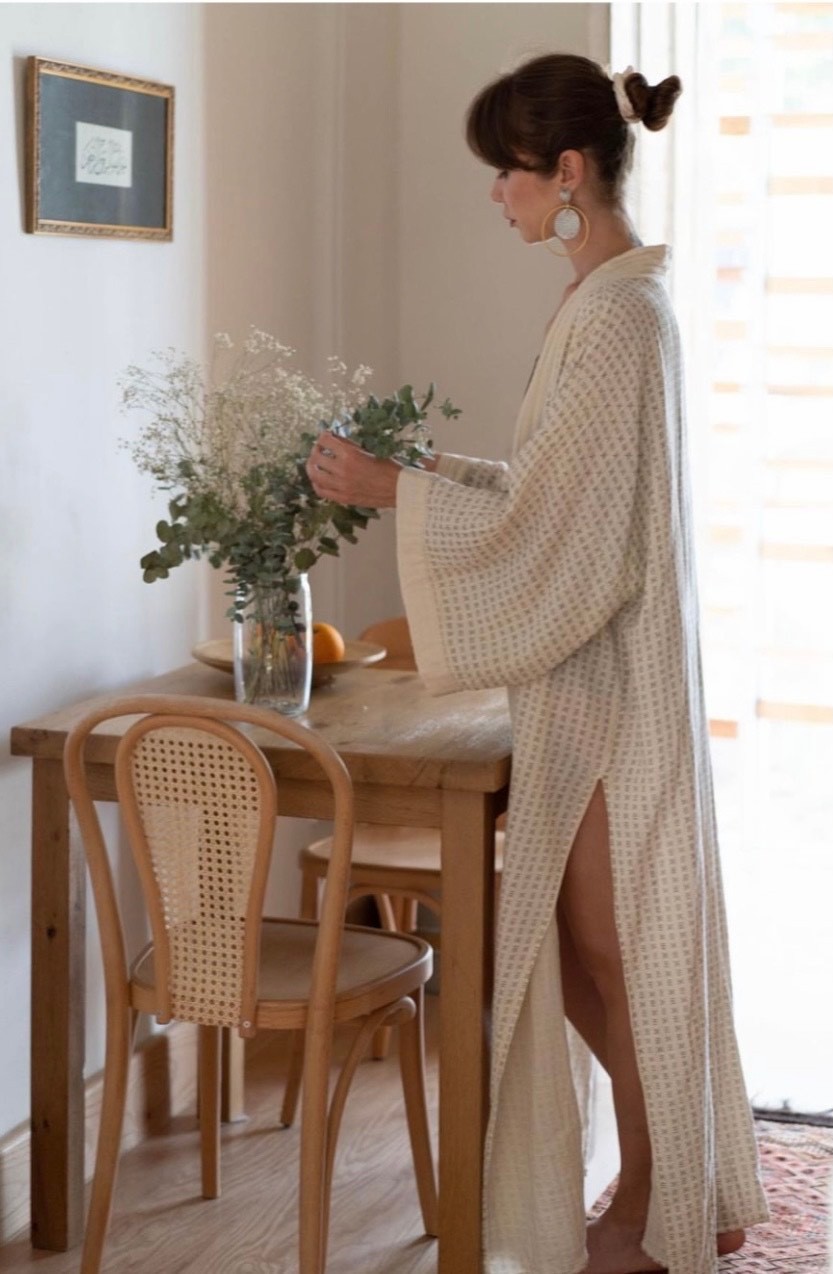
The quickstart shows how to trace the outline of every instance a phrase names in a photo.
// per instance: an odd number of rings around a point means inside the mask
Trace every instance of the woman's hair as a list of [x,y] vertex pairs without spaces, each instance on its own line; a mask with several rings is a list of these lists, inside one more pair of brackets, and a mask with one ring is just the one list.
[[[613,82],[595,62],[574,54],[551,54],[534,58],[485,87],[470,105],[466,123],[467,143],[476,156],[496,169],[521,168],[549,175],[555,171],[560,154],[568,148],[591,153],[604,197],[617,203],[632,159],[633,143],[632,129],[620,113]],[[628,73],[623,88],[635,117],[654,132],[666,125],[682,86],[676,75],[652,87],[639,72]]]

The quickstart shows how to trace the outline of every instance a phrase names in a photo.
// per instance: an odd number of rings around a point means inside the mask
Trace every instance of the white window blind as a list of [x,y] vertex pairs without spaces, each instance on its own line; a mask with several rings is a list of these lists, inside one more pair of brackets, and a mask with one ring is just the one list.
[[828,993],[833,966],[833,285],[833,3],[612,4],[611,62],[615,70],[633,62],[652,82],[676,71],[685,84],[672,127],[656,137],[640,136],[632,186],[633,216],[645,242],[670,241],[675,254],[672,288],[686,352],[691,450],[697,515],[704,667],[730,919],[739,1032],[752,1095],[758,1103],[813,1110],[833,1108],[833,1020]]

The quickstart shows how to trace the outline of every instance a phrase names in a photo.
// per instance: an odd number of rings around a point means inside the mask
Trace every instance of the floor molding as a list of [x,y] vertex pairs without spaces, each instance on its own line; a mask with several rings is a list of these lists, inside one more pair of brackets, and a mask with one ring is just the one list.
[[[122,1147],[126,1150],[163,1131],[172,1117],[196,1108],[197,1028],[187,1023],[175,1023],[166,1030],[150,1036],[137,1049],[131,1060]],[[28,1122],[14,1129],[0,1141],[0,1245],[29,1227],[30,1156],[30,1134]],[[85,1172],[87,1181],[92,1177],[103,1081],[101,1072],[87,1080],[85,1091]]]

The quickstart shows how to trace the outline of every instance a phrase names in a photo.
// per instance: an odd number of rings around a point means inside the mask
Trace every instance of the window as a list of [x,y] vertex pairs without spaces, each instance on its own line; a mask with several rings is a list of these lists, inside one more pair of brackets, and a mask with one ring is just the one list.
[[633,183],[634,218],[646,241],[670,241],[674,246],[673,293],[686,351],[691,449],[697,514],[704,664],[734,968],[738,1027],[750,1089],[757,1104],[819,1110],[833,1107],[833,1020],[826,1009],[833,958],[833,430],[833,3],[613,4],[611,61],[616,70],[632,62],[653,82],[676,70],[685,84],[672,127],[661,135],[640,137]]

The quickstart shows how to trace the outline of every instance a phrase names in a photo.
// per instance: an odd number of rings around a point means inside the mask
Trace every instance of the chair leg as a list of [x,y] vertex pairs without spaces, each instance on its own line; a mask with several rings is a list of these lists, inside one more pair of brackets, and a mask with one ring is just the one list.
[[372,1060],[386,1060],[390,1048],[391,1028],[387,1026],[382,1026],[376,1033],[373,1038],[371,1052]]
[[398,918],[394,904],[389,895],[382,893],[377,893],[373,895],[378,910],[381,927],[384,929],[392,932],[398,930]]
[[131,1012],[126,1003],[123,1008],[108,1015],[103,1094],[95,1169],[81,1264],[81,1274],[98,1274],[111,1212],[114,1188],[117,1171],[127,1089],[128,1071],[135,1014],[131,1023]]
[[418,926],[418,900],[415,898],[403,898],[402,928],[405,933],[415,933]]
[[438,1206],[436,1181],[428,1118],[425,1078],[424,1030],[424,987],[412,995],[416,1007],[416,1015],[400,1026],[400,1063],[410,1139],[420,1203],[426,1234],[437,1236],[438,1228]]
[[327,1039],[321,1039],[305,1060],[304,1089],[300,1142],[299,1237],[299,1274],[324,1274],[326,1258],[326,1203],[327,1117],[332,1039],[330,1034]]
[[198,1079],[202,1198],[208,1199],[219,1198],[221,1191],[220,1176],[221,1032],[220,1027],[200,1026],[198,1038],[199,1058],[199,1075]]
[[347,1097],[355,1072],[365,1053],[368,1040],[378,1029],[379,1023],[387,1021],[397,1025],[414,1016],[415,1006],[410,998],[402,997],[399,1001],[375,1011],[371,1016],[363,1020],[351,1043],[348,1053],[343,1063],[330,1100],[327,1122],[326,1151],[323,1199],[323,1244],[325,1253],[328,1239],[330,1204],[335,1153],[340,1126]]
[[303,1073],[303,1065],[305,1042],[305,1034],[302,1029],[291,1033],[290,1055],[285,1089],[280,1119],[282,1127],[290,1127],[293,1123],[295,1118]]
[[[305,1042],[305,1031],[294,1031],[292,1035],[286,1084],[280,1119],[281,1126],[290,1127],[294,1122],[303,1074],[303,1062]],[[300,912],[300,919],[317,919],[319,907],[319,879],[312,871],[302,870],[302,878]]]
[[[383,929],[393,932],[402,930],[405,900],[399,897],[391,897],[386,894],[375,894],[374,897]],[[389,1054],[391,1034],[391,1026],[382,1026],[373,1037],[371,1052],[373,1060],[385,1060]]]

